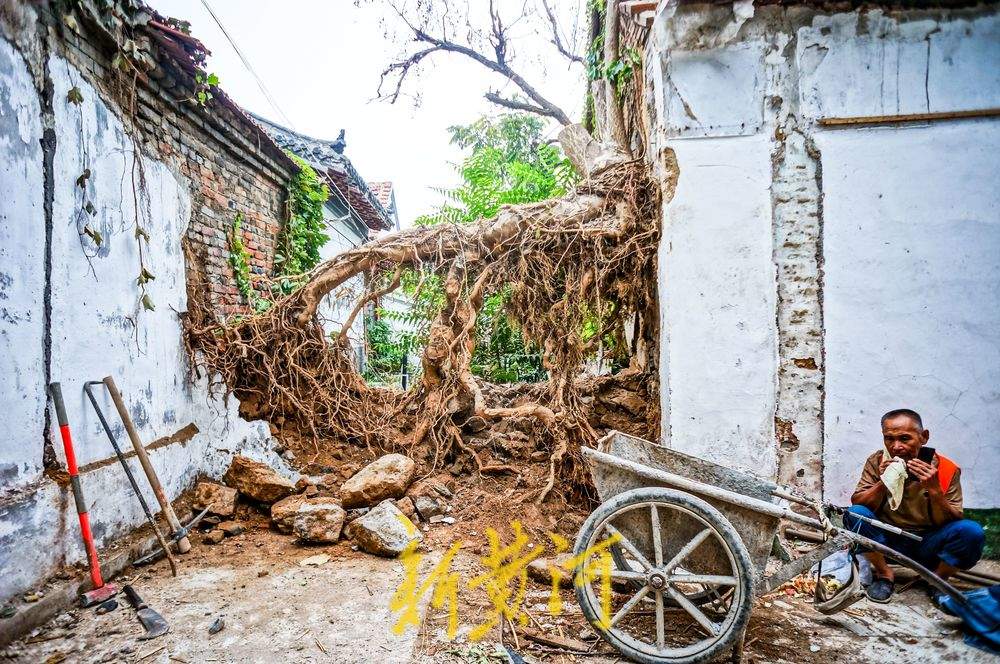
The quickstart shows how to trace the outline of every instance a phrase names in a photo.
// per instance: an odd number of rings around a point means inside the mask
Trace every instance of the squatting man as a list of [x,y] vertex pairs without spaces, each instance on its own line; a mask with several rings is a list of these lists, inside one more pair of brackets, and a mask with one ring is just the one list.
[[[888,411],[881,419],[884,448],[868,457],[851,501],[853,505],[845,516],[845,527],[908,556],[946,579],[957,571],[971,568],[981,558],[985,540],[983,528],[977,523],[963,517],[961,470],[954,462],[926,445],[930,437],[929,429],[924,429],[920,414],[908,409]],[[873,579],[866,592],[870,600],[887,603],[894,592],[894,574],[882,553],[870,551],[863,553],[873,567]],[[879,520],[922,537],[921,542],[887,532],[858,519],[855,515]]]

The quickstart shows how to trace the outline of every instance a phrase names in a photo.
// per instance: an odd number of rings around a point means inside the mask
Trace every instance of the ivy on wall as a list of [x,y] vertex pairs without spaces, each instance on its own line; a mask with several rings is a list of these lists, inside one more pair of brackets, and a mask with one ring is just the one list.
[[243,242],[242,231],[243,213],[237,213],[234,220],[229,237],[229,262],[232,267],[237,287],[247,304],[255,311],[260,312],[270,307],[271,302],[259,296],[254,287],[250,276],[249,253]]
[[314,169],[293,153],[287,152],[300,169],[288,185],[288,219],[282,232],[275,255],[275,273],[281,278],[276,285],[280,292],[286,294],[295,290],[302,282],[302,277],[320,262],[319,250],[330,238],[324,231],[323,207],[329,196],[329,189],[319,178]]
[[[316,173],[304,160],[289,152],[290,156],[300,168],[287,187],[288,219],[278,240],[274,259],[275,279],[270,285],[270,291],[274,297],[294,292],[304,281],[306,274],[320,262],[319,250],[329,239],[324,230],[323,207],[329,196],[329,190]],[[236,214],[229,236],[229,262],[233,270],[236,285],[245,302],[256,312],[266,311],[273,304],[272,300],[258,293],[251,278],[250,255],[243,242],[242,231],[243,213]]]

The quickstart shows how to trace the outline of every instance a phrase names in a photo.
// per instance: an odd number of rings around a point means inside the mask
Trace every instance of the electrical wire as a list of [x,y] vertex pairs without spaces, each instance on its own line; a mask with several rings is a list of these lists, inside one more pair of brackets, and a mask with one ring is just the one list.
[[291,120],[280,107],[272,96],[261,78],[256,72],[234,40],[223,25],[218,17],[209,5],[208,0],[201,0],[201,2],[232,47],[242,62],[245,67],[255,80],[259,88],[269,103],[289,127],[295,129]]

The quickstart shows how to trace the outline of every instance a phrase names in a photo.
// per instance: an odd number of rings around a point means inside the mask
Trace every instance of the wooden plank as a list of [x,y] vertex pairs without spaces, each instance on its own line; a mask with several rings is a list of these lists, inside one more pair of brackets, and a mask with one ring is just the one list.
[[658,0],[625,0],[620,3],[620,7],[633,14],[639,14],[648,11],[655,11],[659,3]]
[[547,634],[530,627],[519,627],[517,633],[532,641],[548,646],[565,650],[576,653],[586,654],[590,651],[591,647],[590,645],[578,640],[570,638]]
[[1000,108],[988,108],[971,110],[889,115],[844,117],[821,118],[817,124],[826,127],[862,126],[865,125],[887,125],[914,122],[984,118],[1000,116]]

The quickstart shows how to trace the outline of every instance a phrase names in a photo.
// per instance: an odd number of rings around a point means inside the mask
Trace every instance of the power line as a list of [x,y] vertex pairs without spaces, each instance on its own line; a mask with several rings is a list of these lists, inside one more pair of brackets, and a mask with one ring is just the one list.
[[291,120],[284,112],[277,103],[268,90],[263,81],[256,72],[221,22],[208,3],[208,0],[201,0],[203,5],[217,25],[240,59],[245,67],[255,80],[259,88],[269,103],[289,127],[295,128]]

